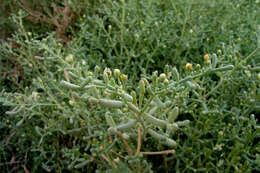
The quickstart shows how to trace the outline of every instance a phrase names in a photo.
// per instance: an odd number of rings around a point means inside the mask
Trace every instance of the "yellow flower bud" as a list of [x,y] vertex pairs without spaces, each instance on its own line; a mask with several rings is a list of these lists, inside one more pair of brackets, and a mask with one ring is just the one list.
[[100,151],[103,151],[104,147],[102,145],[99,147]]
[[188,70],[192,70],[192,64],[191,63],[187,63],[186,66],[187,71]]
[[210,58],[208,54],[205,54],[203,58],[205,62],[206,60],[206,62],[209,61],[209,57]]
[[127,75],[123,74],[122,75],[121,73],[120,78],[122,81],[123,82],[124,82],[128,79]]
[[88,76],[93,76],[93,73],[90,71],[88,71],[87,75],[88,73]]

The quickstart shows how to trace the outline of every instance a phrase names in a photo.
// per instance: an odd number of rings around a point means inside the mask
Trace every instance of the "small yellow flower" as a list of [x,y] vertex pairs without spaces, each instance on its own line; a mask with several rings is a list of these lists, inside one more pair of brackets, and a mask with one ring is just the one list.
[[90,71],[88,71],[87,75],[88,73],[88,76],[93,76],[93,73]]
[[111,72],[110,68],[105,68],[104,73],[107,77],[111,77],[112,76],[112,72]]
[[123,74],[122,75],[121,73],[120,78],[122,81],[123,82],[124,82],[128,79],[127,75]]
[[99,147],[100,151],[104,151],[102,150],[104,149],[102,145]]
[[203,58],[205,62],[206,60],[206,62],[209,61],[210,58],[208,54],[205,54]]
[[191,63],[187,63],[185,67],[186,67],[187,70],[192,70],[192,64]]

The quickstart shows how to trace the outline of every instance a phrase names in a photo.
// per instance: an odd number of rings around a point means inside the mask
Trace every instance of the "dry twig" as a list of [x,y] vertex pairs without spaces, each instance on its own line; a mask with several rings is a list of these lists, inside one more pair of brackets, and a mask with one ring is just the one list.
[[132,154],[133,156],[132,151],[127,142],[123,137],[121,132],[119,131],[117,131],[117,133],[122,140],[124,144],[125,145],[129,155],[132,156]]
[[135,155],[136,156],[140,153],[141,145],[141,128],[139,125],[138,130],[138,144],[137,149]]
[[103,154],[100,156],[106,161],[109,163],[110,163],[109,159]]
[[45,14],[42,12],[38,10],[34,10],[26,0],[20,0],[21,3],[27,12],[31,15],[29,18],[32,22],[37,23],[42,22],[50,24],[55,25],[56,29],[56,36],[54,36],[58,39],[62,39],[64,43],[65,42],[69,39],[65,36],[65,32],[67,28],[68,28],[72,21],[75,17],[75,14],[70,8],[67,0],[64,0],[64,3],[65,7],[62,7],[58,6],[53,2],[51,5],[53,10],[53,14],[51,14],[51,11],[44,0],[43,3],[38,3],[42,5],[43,11],[47,13],[48,14]]
[[174,154],[175,152],[175,150],[164,150],[166,151],[152,152],[141,152],[141,154],[148,155],[156,155],[169,154]]

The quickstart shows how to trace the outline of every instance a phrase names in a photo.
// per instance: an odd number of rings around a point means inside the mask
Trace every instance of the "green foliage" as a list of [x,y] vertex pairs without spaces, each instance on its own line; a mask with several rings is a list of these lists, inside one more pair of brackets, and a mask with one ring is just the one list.
[[[259,22],[259,6],[255,5],[256,1],[203,1],[174,1],[170,0],[160,1],[151,0],[137,1],[68,1],[69,7],[80,17],[63,32],[65,37],[57,38],[57,25],[54,33],[52,27],[46,29],[39,29],[44,23],[36,25],[28,21],[28,10],[13,13],[10,18],[17,29],[8,42],[2,42],[0,47],[1,69],[16,70],[12,75],[3,75],[0,81],[3,86],[0,96],[1,109],[0,126],[0,170],[7,172],[14,170],[37,172],[163,172],[171,171],[180,172],[246,172],[259,171],[260,155],[260,127],[257,116],[260,111],[260,95]],[[55,1],[56,5],[64,7],[65,1]],[[51,1],[47,1],[47,6],[51,9]],[[65,45],[64,40],[68,41]]]
[[[150,73],[155,70],[161,70],[165,64],[171,64],[179,67],[185,65],[187,61],[198,63],[202,63],[201,56],[206,52],[217,52],[217,50],[224,50],[223,54],[227,56],[229,53],[225,52],[230,46],[237,55],[241,57],[247,55],[256,48],[252,45],[257,45],[259,30],[257,21],[259,21],[259,7],[252,3],[225,1],[172,1],[168,0],[161,2],[153,0],[147,1],[127,1],[123,4],[116,1],[105,1],[102,6],[96,8],[94,14],[88,12],[83,16],[79,25],[80,29],[76,34],[76,38],[72,44],[72,50],[78,49],[77,55],[86,59],[91,64],[99,63],[104,66],[105,64],[115,68],[121,68],[123,72],[136,71],[138,76],[131,75],[131,78],[137,78],[142,73]],[[241,13],[250,15],[241,15]]]

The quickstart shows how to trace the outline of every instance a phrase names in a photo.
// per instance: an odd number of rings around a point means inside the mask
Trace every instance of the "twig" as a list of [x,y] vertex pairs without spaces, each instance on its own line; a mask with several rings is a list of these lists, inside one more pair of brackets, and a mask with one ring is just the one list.
[[103,154],[100,156],[106,161],[109,163],[110,163],[109,159]]
[[164,166],[166,170],[165,172],[168,173],[168,167],[166,157],[164,153],[163,158],[164,162]]
[[67,71],[65,69],[64,71],[64,75],[68,83],[69,82],[70,83],[69,75]]
[[117,133],[122,140],[124,144],[125,145],[129,155],[132,156],[132,154],[133,156],[132,151],[125,139],[123,137],[121,132],[119,131],[117,131]]
[[137,149],[135,155],[136,156],[140,153],[141,145],[141,128],[139,125],[138,130],[138,144]]
[[110,164],[115,168],[116,168],[116,164],[112,161],[110,163],[110,160],[103,154],[101,154],[101,156],[104,160],[108,162],[108,164]]
[[148,155],[155,155],[168,154],[174,154],[175,152],[175,150],[164,150],[166,151],[152,152],[141,152],[141,154]]
[[12,137],[14,136],[16,132],[13,132],[12,134],[8,136],[4,144],[4,147],[7,146]]
[[0,166],[9,165],[11,165],[21,163],[21,161],[9,161],[11,162],[1,163],[0,162]]
[[111,149],[110,151],[116,155],[123,159],[125,159],[125,157]]
[[30,172],[26,167],[26,165],[24,165],[24,172],[26,173],[30,173]]
[[10,169],[12,170],[8,173],[16,172],[19,168],[19,166],[15,166],[17,167],[13,167],[13,169]]

